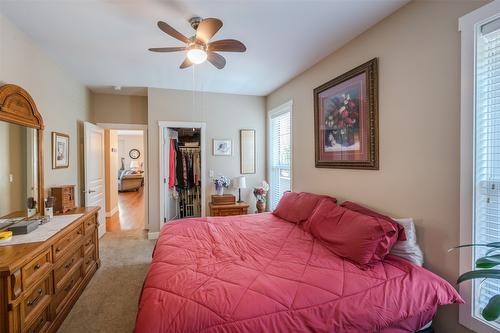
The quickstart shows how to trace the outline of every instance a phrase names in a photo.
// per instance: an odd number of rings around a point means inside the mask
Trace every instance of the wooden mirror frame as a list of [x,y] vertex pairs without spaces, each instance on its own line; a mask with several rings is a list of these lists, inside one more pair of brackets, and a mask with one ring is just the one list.
[[38,198],[38,213],[43,215],[44,201],[43,148],[43,134],[44,126],[43,119],[39,112],[33,99],[25,89],[13,84],[0,85],[0,121],[3,121],[31,128],[37,129],[37,136],[38,164],[37,168]]

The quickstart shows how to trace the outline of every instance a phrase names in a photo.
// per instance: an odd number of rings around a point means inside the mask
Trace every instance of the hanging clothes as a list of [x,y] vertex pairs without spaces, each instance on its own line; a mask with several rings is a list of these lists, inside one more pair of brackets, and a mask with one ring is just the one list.
[[173,188],[175,186],[176,180],[176,151],[175,146],[176,146],[175,142],[177,141],[172,138],[170,139],[169,156],[169,175],[168,184],[169,188]]
[[183,169],[184,171],[182,153],[179,148],[177,143],[176,148],[176,173],[175,171],[176,179],[176,186],[178,190],[179,191],[181,190],[180,189],[184,188],[184,182]]

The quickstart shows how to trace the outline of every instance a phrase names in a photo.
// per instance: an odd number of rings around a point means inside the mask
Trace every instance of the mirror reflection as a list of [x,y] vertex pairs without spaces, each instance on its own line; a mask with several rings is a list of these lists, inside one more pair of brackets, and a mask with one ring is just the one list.
[[9,195],[2,195],[2,200],[0,200],[0,218],[5,217],[15,212],[26,211],[26,202],[29,197],[33,197],[38,202],[37,175],[38,170],[37,153],[37,130],[35,129],[0,121],[0,193],[4,194],[9,192]]

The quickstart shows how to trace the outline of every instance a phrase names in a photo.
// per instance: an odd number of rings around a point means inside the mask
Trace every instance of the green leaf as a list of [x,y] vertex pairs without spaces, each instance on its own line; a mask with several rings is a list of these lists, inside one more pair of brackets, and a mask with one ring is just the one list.
[[485,269],[492,268],[498,265],[500,265],[500,253],[496,255],[487,256],[477,259],[476,262],[476,268],[480,268]]
[[488,321],[493,321],[500,317],[500,295],[496,295],[491,298],[485,308],[483,309],[482,314],[483,318]]
[[457,281],[458,284],[467,280],[475,279],[480,278],[487,278],[500,279],[500,270],[496,269],[486,269],[482,270],[476,270],[464,273],[465,274],[460,275]]

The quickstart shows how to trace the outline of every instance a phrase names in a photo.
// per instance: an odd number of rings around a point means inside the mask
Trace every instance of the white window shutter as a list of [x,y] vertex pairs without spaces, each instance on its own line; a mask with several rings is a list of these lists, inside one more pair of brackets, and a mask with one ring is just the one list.
[[291,112],[290,108],[284,108],[270,113],[270,136],[269,140],[270,158],[270,200],[271,210],[276,207],[284,192],[291,190]]
[[[500,39],[499,20],[493,20],[478,27],[476,33],[476,46],[475,83],[476,91],[475,120],[475,161],[474,187],[474,243],[487,243],[500,241],[500,113]],[[475,280],[473,292],[474,297],[473,314],[476,318],[481,319],[481,312],[492,296],[500,293],[500,280],[489,279],[485,281]],[[474,250],[474,260],[485,255],[486,248],[477,246]],[[496,321],[493,325],[500,329],[500,322]]]

